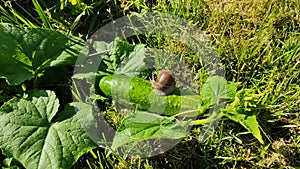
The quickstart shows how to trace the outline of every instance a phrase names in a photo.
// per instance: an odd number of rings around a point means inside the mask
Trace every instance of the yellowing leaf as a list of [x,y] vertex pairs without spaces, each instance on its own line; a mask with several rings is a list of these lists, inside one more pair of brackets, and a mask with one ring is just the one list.
[[69,3],[70,1],[72,5],[76,5],[77,4],[77,0],[69,0]]

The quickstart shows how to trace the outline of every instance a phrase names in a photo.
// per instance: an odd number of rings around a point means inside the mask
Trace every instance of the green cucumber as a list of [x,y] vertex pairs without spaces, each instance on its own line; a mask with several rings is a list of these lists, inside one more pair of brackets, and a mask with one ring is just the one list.
[[197,116],[200,112],[200,96],[196,94],[190,95],[191,94],[180,95],[180,90],[178,89],[169,95],[165,96],[160,96],[156,94],[152,91],[152,87],[150,82],[146,80],[139,78],[131,78],[126,76],[116,75],[110,75],[102,78],[99,84],[101,91],[107,96],[111,98],[115,101],[119,103],[128,107],[134,108],[139,110],[146,111],[170,116],[180,114],[188,116]]

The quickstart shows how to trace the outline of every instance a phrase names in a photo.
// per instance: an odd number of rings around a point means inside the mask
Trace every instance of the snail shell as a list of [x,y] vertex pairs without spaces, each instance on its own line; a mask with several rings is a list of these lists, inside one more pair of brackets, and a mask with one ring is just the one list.
[[172,72],[168,70],[161,70],[158,74],[156,81],[151,81],[152,85],[152,88],[154,92],[158,95],[159,95],[163,96],[168,94],[172,92],[175,88],[176,83],[175,80],[174,76]]

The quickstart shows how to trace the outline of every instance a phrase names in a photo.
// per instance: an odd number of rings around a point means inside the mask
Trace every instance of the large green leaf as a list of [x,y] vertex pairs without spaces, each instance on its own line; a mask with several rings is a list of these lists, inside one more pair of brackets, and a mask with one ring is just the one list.
[[33,77],[42,75],[42,73],[50,67],[57,66],[74,64],[84,44],[84,43],[81,39],[65,35],[61,33],[55,31],[44,29],[36,29],[22,27],[10,24],[2,23],[0,26],[0,56],[1,60],[0,65],[0,78],[6,78],[7,82],[14,85],[22,83],[23,81],[32,79]]
[[250,89],[243,89],[239,91],[238,91],[235,98],[234,102],[228,105],[224,111],[224,115],[228,117],[230,119],[241,124],[243,126],[249,131],[253,134],[253,136],[257,138],[260,143],[263,144],[264,142],[261,135],[259,128],[260,128],[258,123],[256,119],[257,114],[259,109],[264,108],[262,105],[258,105],[254,102],[258,101],[256,99],[260,96],[258,95],[253,93],[254,91]]
[[134,116],[126,118],[123,122],[121,126],[118,130],[113,140],[112,149],[116,149],[119,147],[129,143],[132,143],[144,140],[160,138],[167,139],[179,139],[185,137],[188,133],[188,121],[179,123],[175,123],[173,118],[169,117],[164,117],[156,114],[140,111],[136,111],[136,113]]
[[[66,106],[64,110],[60,113],[56,119],[54,118],[57,114],[59,103],[53,91],[34,91],[25,95],[21,98],[14,98],[4,104],[0,109],[0,146],[4,154],[17,160],[22,163],[25,168],[45,169],[70,168],[77,160],[80,156],[96,146],[91,140],[88,135],[84,130],[81,124],[83,124],[82,118],[85,125],[91,125],[96,124],[93,117],[92,112],[88,105],[81,103],[73,103]],[[75,110],[79,110],[77,114]]]

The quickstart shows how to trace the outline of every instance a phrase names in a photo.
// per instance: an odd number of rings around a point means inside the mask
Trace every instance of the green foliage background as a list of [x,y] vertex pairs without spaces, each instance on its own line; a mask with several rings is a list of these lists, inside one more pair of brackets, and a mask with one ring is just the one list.
[[[264,132],[265,145],[259,144],[243,127],[224,118],[211,138],[203,144],[199,144],[197,136],[199,132],[196,127],[193,131],[193,135],[187,138],[171,150],[161,155],[145,159],[127,159],[110,154],[100,149],[96,149],[88,154],[80,158],[73,168],[188,168],[245,168],[295,168],[300,166],[300,119],[299,115],[300,107],[300,32],[300,0],[286,0],[236,1],[177,0],[171,1],[162,0],[152,1],[133,0],[107,1],[72,1],[73,5],[68,1],[54,2],[40,0],[39,5],[33,1],[6,1],[2,0],[0,10],[0,21],[12,23],[28,27],[42,27],[59,31],[65,34],[71,34],[86,39],[95,31],[105,24],[121,16],[135,12],[151,11],[156,10],[185,18],[205,32],[222,58],[222,62],[226,65],[226,77],[228,81],[239,82],[242,88],[252,89],[261,97],[257,98],[246,98],[271,107],[259,112],[258,120]],[[180,53],[194,71],[199,71],[202,64],[183,46],[162,37],[144,37],[143,42],[151,46],[158,47]],[[4,102],[21,91],[19,86],[6,86],[5,81],[1,79],[0,87],[0,103]],[[3,163],[18,163],[6,158]],[[69,85],[65,81],[62,85]],[[29,89],[31,84],[26,84]]]

